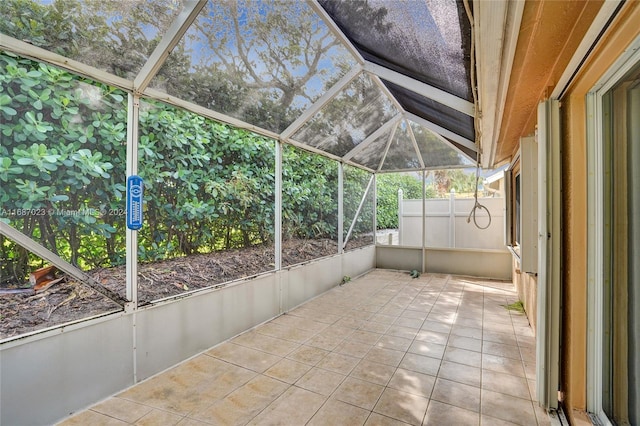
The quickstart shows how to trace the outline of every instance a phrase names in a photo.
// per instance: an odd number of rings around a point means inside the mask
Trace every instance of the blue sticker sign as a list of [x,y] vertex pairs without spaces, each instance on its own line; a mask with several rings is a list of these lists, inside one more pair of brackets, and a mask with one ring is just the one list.
[[143,224],[143,181],[141,177],[134,175],[127,178],[127,194],[126,199],[127,209],[126,224],[129,229],[134,230],[139,230]]

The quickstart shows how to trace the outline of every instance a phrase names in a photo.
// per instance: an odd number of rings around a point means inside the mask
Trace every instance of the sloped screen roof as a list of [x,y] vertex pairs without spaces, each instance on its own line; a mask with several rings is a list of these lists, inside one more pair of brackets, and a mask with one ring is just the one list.
[[[357,2],[333,0],[318,0],[322,6],[356,48],[365,60],[414,79],[468,101],[473,100],[470,85],[470,24],[462,1],[442,0],[405,0],[401,1],[373,0],[366,2]],[[400,86],[383,78],[382,82],[405,110],[449,130],[471,141],[475,139],[474,121],[473,117],[421,95],[410,88]]]
[[314,151],[373,172],[464,166],[475,157],[474,107],[470,87],[470,25],[461,0],[307,0],[126,0],[5,0],[0,3],[0,49],[48,62],[150,99],[159,100]]
[[359,1],[319,0],[322,6],[363,56],[367,60],[416,79],[470,101],[472,97],[470,89],[470,61],[468,56],[470,39],[470,25],[465,13],[462,1],[440,0],[404,0],[400,1],[380,0]]

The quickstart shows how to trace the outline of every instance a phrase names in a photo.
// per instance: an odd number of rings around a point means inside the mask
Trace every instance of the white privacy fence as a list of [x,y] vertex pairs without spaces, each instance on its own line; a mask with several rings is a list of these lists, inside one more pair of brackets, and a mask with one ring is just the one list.
[[[455,198],[455,192],[451,193],[449,199],[426,199],[424,220],[423,221],[422,200],[404,199],[400,190],[398,204],[399,227],[397,238],[380,238],[378,243],[387,244],[391,243],[403,246],[421,246],[424,225],[426,241],[425,246],[430,247],[493,249],[504,249],[504,198],[478,198],[479,203],[486,207],[491,215],[491,224],[485,229],[480,229],[474,225],[473,217],[468,224],[467,219],[475,203],[474,198]],[[485,209],[476,209],[476,220],[479,226],[485,228],[489,223],[489,217]]]

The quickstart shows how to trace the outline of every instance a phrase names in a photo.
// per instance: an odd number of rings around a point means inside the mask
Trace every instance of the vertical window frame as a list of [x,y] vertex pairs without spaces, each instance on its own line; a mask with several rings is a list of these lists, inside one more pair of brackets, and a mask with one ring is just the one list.
[[604,290],[606,269],[604,263],[605,253],[605,229],[607,220],[605,186],[607,182],[605,165],[607,144],[605,133],[610,125],[605,119],[607,97],[629,72],[640,65],[640,37],[639,35],[586,95],[587,129],[587,211],[588,225],[587,248],[587,410],[595,424],[612,425],[612,421],[604,411],[603,402],[604,383],[603,376],[603,358],[602,349],[604,341],[604,309],[605,297]]

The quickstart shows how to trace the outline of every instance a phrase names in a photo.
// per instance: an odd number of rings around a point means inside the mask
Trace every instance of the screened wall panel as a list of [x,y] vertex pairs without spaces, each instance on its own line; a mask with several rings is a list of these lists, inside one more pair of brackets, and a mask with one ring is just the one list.
[[3,0],[0,4],[0,32],[18,39],[127,79],[133,80],[153,51],[161,38],[182,8],[183,0],[102,1],[89,1]]
[[274,269],[274,198],[275,142],[244,130],[232,128],[187,111],[157,102],[142,100],[140,108],[139,174],[145,181],[144,227],[138,232],[138,256],[140,260],[138,282],[139,299],[144,302],[256,274]]
[[391,101],[366,73],[362,73],[354,80],[304,126],[294,134],[293,139],[340,157],[346,154],[363,141],[376,130],[398,113]]
[[374,186],[372,182],[372,174],[355,167],[344,165],[344,194],[343,198],[344,206],[344,226],[345,250],[351,249],[374,243],[374,207],[375,201],[373,196],[374,192]]
[[[422,180],[423,172],[405,172],[401,173],[384,173],[376,176],[376,243],[380,245],[422,246],[422,229],[424,221],[422,219],[422,195],[423,187]],[[404,230],[409,226],[413,239],[402,242],[400,231],[401,226]]]
[[[86,273],[101,284],[124,297],[125,291],[125,277],[115,272],[125,261],[125,235],[124,196],[126,141],[126,95],[120,90],[73,75],[54,67],[4,52],[0,56],[0,69],[9,71],[1,74],[0,111],[0,220]],[[0,298],[3,315],[2,322],[9,324],[17,317],[27,316],[29,326],[42,327],[83,318],[119,307],[88,287],[55,269],[35,272],[52,264],[25,250],[8,237],[0,237],[0,292],[10,293]],[[28,307],[14,311],[12,303],[21,299]],[[43,302],[33,295],[45,292],[51,296]]]
[[276,132],[281,132],[348,70],[356,62],[337,41],[321,19],[312,11],[306,2],[294,1],[237,1],[225,2],[209,1],[155,78],[151,82],[151,86],[183,99]]
[[282,265],[287,266],[338,253],[338,162],[295,148],[289,145],[283,145],[283,171],[282,210],[283,232]]

